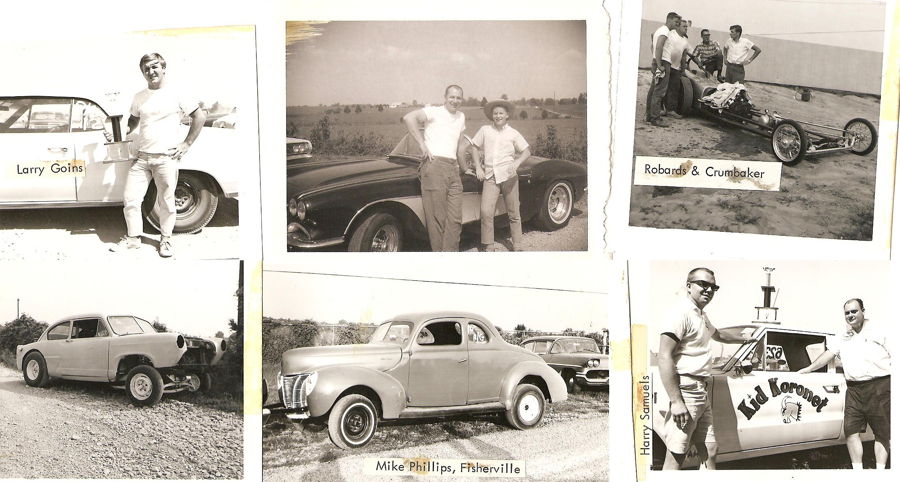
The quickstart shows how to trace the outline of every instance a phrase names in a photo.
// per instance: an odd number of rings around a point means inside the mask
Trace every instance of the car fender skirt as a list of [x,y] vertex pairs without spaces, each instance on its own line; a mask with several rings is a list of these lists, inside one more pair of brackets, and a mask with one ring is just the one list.
[[307,399],[309,408],[309,412],[312,417],[318,417],[327,414],[333,405],[345,392],[352,393],[360,393],[369,397],[373,395],[377,396],[379,400],[372,400],[380,409],[382,417],[386,419],[397,418],[406,405],[406,393],[399,381],[383,372],[364,367],[356,367],[343,365],[323,368],[315,370],[318,374],[318,380],[312,392]]
[[559,373],[544,362],[535,360],[536,361],[523,361],[514,366],[503,379],[500,395],[500,400],[508,409],[512,407],[513,400],[516,388],[520,383],[530,383],[539,387],[549,399],[551,403],[565,401],[568,395],[566,385]]

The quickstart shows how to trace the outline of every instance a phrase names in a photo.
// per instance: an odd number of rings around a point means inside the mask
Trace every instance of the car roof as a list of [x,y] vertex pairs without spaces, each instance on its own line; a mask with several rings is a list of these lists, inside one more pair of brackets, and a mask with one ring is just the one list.
[[33,90],[5,89],[0,92],[0,97],[7,98],[54,98],[87,99],[97,104],[109,115],[123,115],[127,114],[128,105],[124,105],[123,102],[129,102],[130,96],[124,96],[120,93],[114,95],[115,99],[110,99],[106,93],[92,91],[70,92],[62,90],[55,90],[37,93]]
[[531,337],[522,341],[522,343],[534,341],[555,341],[561,339],[574,339],[589,340],[596,341],[589,337],[569,335],[545,335],[541,336]]
[[416,323],[427,321],[437,318],[469,318],[478,321],[480,321],[493,326],[490,322],[480,315],[475,313],[460,311],[431,311],[429,312],[417,312],[401,314],[391,317],[388,321],[408,321]]
[[768,330],[773,330],[804,334],[828,336],[834,335],[831,332],[798,328],[787,327],[781,324],[763,323],[749,323],[745,324],[724,327],[719,329],[744,328],[752,328],[757,329],[762,328]]

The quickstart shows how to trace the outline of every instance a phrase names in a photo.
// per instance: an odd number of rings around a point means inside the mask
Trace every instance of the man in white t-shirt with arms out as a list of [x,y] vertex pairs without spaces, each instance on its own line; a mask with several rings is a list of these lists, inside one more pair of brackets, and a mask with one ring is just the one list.
[[665,49],[667,38],[670,32],[680,24],[681,17],[676,12],[668,12],[666,19],[666,24],[658,28],[651,36],[651,71],[652,77],[647,96],[645,120],[652,125],[659,127],[669,127],[662,119],[662,105],[666,94],[670,76],[671,54]]
[[[128,232],[111,250],[117,252],[138,248],[141,244],[140,237],[143,231],[141,207],[151,179],[155,182],[157,193],[156,203],[160,214],[160,233],[159,256],[170,257],[174,254],[171,238],[176,219],[175,190],[178,178],[178,162],[198,137],[206,119],[206,114],[196,101],[187,100],[166,83],[166,61],[159,53],[151,53],[143,56],[140,61],[140,67],[148,87],[134,96],[127,125],[129,133],[139,128],[138,155],[128,171],[124,192],[124,215]],[[190,115],[191,125],[185,138],[180,136],[179,129],[183,115]]]
[[[462,87],[451,85],[445,89],[445,103],[440,106],[428,106],[408,113],[402,118],[410,135],[418,144],[423,153],[423,160],[420,169],[420,176],[425,223],[432,251],[458,251],[462,217],[462,196],[463,188],[459,172],[466,171],[463,164],[468,141],[461,135],[465,129],[465,114],[458,109],[464,100]],[[424,125],[424,132],[419,131]]]
[[670,58],[670,74],[665,101],[667,111],[665,115],[674,118],[679,119],[683,116],[677,113],[678,101],[678,97],[681,90],[681,77],[687,66],[689,57],[688,54],[691,48],[687,38],[688,20],[681,19],[677,27],[671,31],[667,38],[664,50],[669,52]]
[[748,39],[742,37],[742,26],[733,24],[730,28],[730,37],[725,43],[723,48],[726,68],[725,82],[730,83],[738,82],[743,83],[745,78],[745,70],[744,66],[749,64],[761,53],[761,49]]
[[665,424],[665,442],[667,450],[663,469],[680,469],[692,444],[696,446],[701,462],[710,470],[715,469],[717,446],[713,425],[711,402],[708,398],[711,362],[710,353],[710,338],[722,343],[742,343],[748,340],[741,336],[719,332],[710,322],[704,310],[719,288],[716,282],[714,273],[709,269],[700,267],[689,271],[686,283],[687,296],[678,303],[663,324],[658,355],[658,365],[661,380],[670,399],[670,405]]

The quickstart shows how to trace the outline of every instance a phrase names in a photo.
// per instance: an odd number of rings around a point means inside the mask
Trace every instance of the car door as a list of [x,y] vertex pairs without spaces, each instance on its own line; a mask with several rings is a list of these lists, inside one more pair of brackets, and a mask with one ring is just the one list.
[[59,376],[68,371],[66,354],[67,352],[67,343],[71,330],[71,321],[64,321],[52,326],[47,333],[45,341],[40,344],[38,348],[45,360],[48,373],[51,376]]
[[469,404],[498,401],[499,400],[502,381],[514,364],[521,361],[512,355],[508,347],[497,339],[489,329],[479,321],[467,320],[467,342],[469,358],[468,395],[467,399]]
[[443,319],[426,322],[420,328],[410,346],[409,381],[408,390],[409,406],[428,407],[465,405],[467,400],[469,356],[466,345],[466,339],[463,335],[463,324],[461,319]]
[[750,373],[745,373],[737,366],[727,373],[714,376],[712,390],[714,422],[721,453],[725,453],[835,439],[840,436],[843,417],[844,396],[846,385],[841,374],[835,373],[833,366],[815,373],[797,374],[798,370],[809,365],[814,357],[824,349],[825,335],[773,330],[767,330],[752,349],[747,351],[741,361],[751,367]]
[[80,164],[75,162],[74,149],[70,131],[72,99],[39,97],[0,97],[0,177],[3,187],[0,193],[0,203],[10,205],[74,201],[76,178],[83,176],[83,168],[77,169]]
[[65,342],[64,351],[66,355],[65,373],[70,376],[86,379],[107,381],[108,360],[110,337],[109,331],[103,321],[99,318],[87,318],[83,319],[73,320],[71,335]]
[[[78,202],[118,202],[123,200],[123,193],[128,170],[132,164],[130,161],[110,162],[104,132],[108,122],[107,113],[97,104],[91,100],[79,98],[74,99],[72,113],[72,134],[77,158],[84,161],[85,173],[83,177],[77,179],[76,188]],[[121,131],[125,133],[125,125]]]

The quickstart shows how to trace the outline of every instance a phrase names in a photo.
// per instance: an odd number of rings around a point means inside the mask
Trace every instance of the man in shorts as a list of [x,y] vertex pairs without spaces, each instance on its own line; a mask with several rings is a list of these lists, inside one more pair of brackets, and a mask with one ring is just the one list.
[[651,52],[652,56],[651,65],[651,85],[649,86],[646,104],[645,120],[653,126],[662,127],[669,127],[667,123],[662,120],[662,109],[669,82],[671,61],[669,52],[665,50],[669,33],[680,24],[681,17],[676,12],[668,12],[666,20],[666,24],[658,28],[651,36]]
[[[156,205],[159,211],[160,234],[159,255],[167,258],[173,256],[174,250],[171,239],[176,220],[175,190],[178,178],[178,163],[200,134],[206,119],[206,114],[197,101],[186,98],[166,82],[166,61],[159,53],[143,55],[139,63],[141,71],[147,83],[147,88],[134,95],[127,124],[128,133],[139,128],[138,156],[129,169],[124,190],[124,211],[127,233],[119,242],[111,247],[110,251],[119,252],[140,248],[141,244],[140,237],[143,231],[143,219],[141,207],[151,179],[155,183],[157,191]],[[180,134],[181,120],[187,114],[192,120],[186,137]]]
[[709,269],[700,267],[689,271],[686,283],[687,296],[678,303],[664,322],[660,338],[658,361],[660,377],[671,402],[664,427],[667,451],[663,469],[680,469],[692,444],[696,446],[701,462],[710,470],[714,470],[717,447],[714,431],[711,403],[707,396],[710,383],[710,338],[722,343],[742,343],[748,340],[741,336],[719,332],[710,322],[704,310],[719,288],[716,282],[714,273]]
[[726,67],[725,82],[729,83],[744,82],[745,76],[745,66],[749,64],[761,53],[761,49],[748,39],[742,37],[742,26],[733,24],[730,28],[730,37],[726,42],[724,46],[724,54]]
[[853,469],[862,469],[863,447],[859,435],[869,424],[875,436],[874,449],[877,469],[885,469],[890,449],[890,370],[891,360],[888,339],[884,331],[865,317],[864,303],[860,298],[853,298],[844,303],[844,316],[848,328],[847,332],[831,341],[827,349],[810,365],[797,372],[806,373],[815,371],[831,362],[836,356],[840,356],[847,385],[844,413],[844,431],[849,455]]

